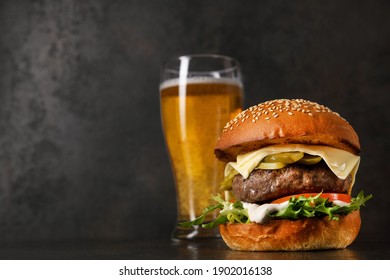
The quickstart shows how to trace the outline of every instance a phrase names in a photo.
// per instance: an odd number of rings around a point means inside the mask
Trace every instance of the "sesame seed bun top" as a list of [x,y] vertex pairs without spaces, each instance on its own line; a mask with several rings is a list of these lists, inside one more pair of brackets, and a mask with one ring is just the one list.
[[238,154],[244,153],[259,149],[266,146],[280,144],[294,144],[323,145],[332,147],[347,151],[357,155],[360,153],[360,146],[359,139],[355,131],[349,123],[338,114],[332,111],[328,108],[322,105],[302,99],[278,99],[269,101],[253,106],[242,112],[226,124],[221,135],[218,140],[215,149],[215,153],[218,159],[225,161],[235,161]]

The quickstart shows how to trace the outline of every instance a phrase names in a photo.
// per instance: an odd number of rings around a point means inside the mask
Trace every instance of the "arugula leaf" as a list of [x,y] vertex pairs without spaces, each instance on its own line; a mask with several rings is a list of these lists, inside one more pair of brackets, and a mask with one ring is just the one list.
[[[250,223],[247,210],[245,210],[240,200],[233,203],[228,201],[223,200],[220,195],[217,196],[212,196],[212,199],[219,203],[218,204],[212,205],[204,209],[201,215],[194,220],[186,222],[179,223],[179,226],[187,228],[196,225],[200,225],[204,228],[209,229],[228,222],[235,223]],[[220,208],[219,216],[213,221],[208,223],[204,223],[204,220],[207,215]]]
[[209,206],[203,210],[202,214],[200,216],[195,219],[191,221],[181,222],[177,224],[180,226],[186,228],[188,228],[195,225],[199,225],[203,224],[205,217],[210,213],[217,209],[223,209],[223,205],[220,203],[218,204]]
[[226,216],[219,215],[215,220],[209,223],[203,224],[202,227],[208,229],[210,229],[216,227],[221,224],[224,224],[228,222],[228,220]]
[[[268,215],[272,218],[279,219],[289,219],[296,220],[300,218],[323,217],[328,216],[330,220],[338,220],[338,215],[345,215],[360,209],[361,206],[365,206],[365,203],[373,197],[372,195],[364,196],[364,192],[361,191],[356,198],[352,198],[350,203],[345,206],[339,206],[334,204],[327,198],[320,197],[321,193],[313,197],[307,198],[303,196],[295,197],[296,196],[291,197],[286,208]],[[217,202],[217,204],[209,206],[203,210],[202,214],[194,220],[185,222],[180,222],[179,226],[187,228],[193,226],[201,225],[204,228],[208,229],[213,228],[221,224],[230,223],[250,223],[248,212],[248,210],[244,208],[241,201],[230,202],[223,200],[219,194],[218,196],[212,196],[212,199]],[[206,216],[216,210],[220,210],[217,218],[213,222],[204,223]]]
[[288,206],[284,209],[269,215],[274,218],[285,219],[292,219],[294,220],[305,217],[320,217],[329,216],[329,220],[338,220],[338,217],[334,215],[345,215],[357,210],[359,210],[361,206],[365,206],[365,202],[366,202],[373,197],[372,195],[364,196],[364,192],[362,190],[356,197],[351,199],[351,203],[345,206],[339,206],[335,205],[327,199],[320,197],[320,194],[314,197],[305,198],[304,196],[290,198]]
[[356,210],[359,210],[361,206],[365,206],[365,203],[369,200],[373,198],[373,195],[371,194],[367,196],[364,196],[364,192],[362,190],[357,196],[356,198],[352,198],[350,204],[345,206],[339,207],[335,212],[338,214],[347,214],[352,212]]

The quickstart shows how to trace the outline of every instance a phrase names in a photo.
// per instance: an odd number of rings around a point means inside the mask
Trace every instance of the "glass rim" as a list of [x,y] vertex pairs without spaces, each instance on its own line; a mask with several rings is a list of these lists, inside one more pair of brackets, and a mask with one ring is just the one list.
[[193,71],[188,71],[188,73],[195,74],[200,74],[204,73],[217,72],[222,73],[229,72],[240,69],[240,64],[236,58],[227,55],[215,54],[200,53],[198,54],[193,54],[181,55],[173,57],[163,62],[162,66],[162,70],[167,72],[176,74],[180,72],[180,69],[173,69],[173,67],[168,67],[168,64],[172,62],[179,61],[180,61],[186,58],[188,59],[197,58],[210,58],[219,59],[231,62],[233,64],[229,67],[215,70]]
[[[211,53],[199,53],[195,54],[189,54],[177,56],[176,58],[182,58],[186,57],[195,58],[217,58],[224,59],[237,62],[236,61],[236,59],[230,56],[226,55]],[[175,57],[174,57],[170,59],[175,59]]]

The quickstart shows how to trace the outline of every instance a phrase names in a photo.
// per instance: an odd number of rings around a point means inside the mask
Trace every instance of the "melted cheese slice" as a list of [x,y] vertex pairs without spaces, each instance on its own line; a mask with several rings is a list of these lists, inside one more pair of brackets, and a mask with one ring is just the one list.
[[226,165],[225,172],[225,177],[234,169],[246,179],[247,179],[249,175],[258,165],[263,158],[269,155],[285,152],[292,152],[294,151],[303,152],[310,155],[319,156],[323,159],[334,174],[339,178],[345,180],[351,173],[352,179],[352,183],[349,189],[349,194],[355,181],[355,177],[360,163],[360,157],[346,151],[330,147],[317,145],[285,144],[287,145],[276,145],[270,146],[244,154],[238,155],[236,162],[230,162]]

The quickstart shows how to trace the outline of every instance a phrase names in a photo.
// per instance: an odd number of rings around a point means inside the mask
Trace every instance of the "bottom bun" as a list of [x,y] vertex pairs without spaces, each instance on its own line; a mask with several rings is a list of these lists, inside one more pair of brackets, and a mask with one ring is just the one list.
[[294,221],[290,220],[273,220],[265,224],[258,224],[254,223],[246,224],[234,224],[234,223],[219,225],[221,235],[226,244],[233,250],[254,251],[295,251],[310,250],[331,249],[344,248],[351,244],[356,238],[359,232],[361,223],[360,215],[360,211],[355,211],[347,215],[338,216],[339,220],[331,220],[327,217],[319,218],[305,218]]

